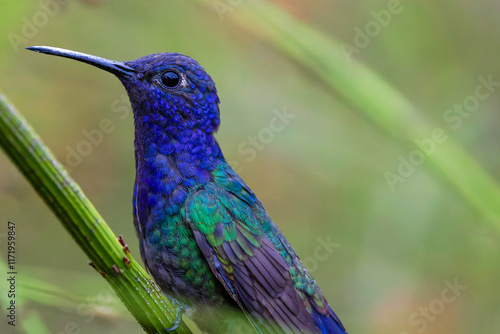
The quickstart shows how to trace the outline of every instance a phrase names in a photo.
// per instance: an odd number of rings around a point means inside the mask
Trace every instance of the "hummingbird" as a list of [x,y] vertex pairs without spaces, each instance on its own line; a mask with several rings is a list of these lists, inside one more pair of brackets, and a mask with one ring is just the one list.
[[344,326],[329,305],[319,287],[281,231],[268,215],[258,198],[227,162],[214,136],[220,124],[219,100],[214,82],[196,60],[178,53],[161,53],[148,55],[133,61],[120,62],[69,50],[44,46],[35,46],[26,48],[41,53],[69,58],[89,64],[113,74],[119,79],[127,91],[133,111],[135,134],[135,184],[133,192],[133,219],[144,264],[162,291],[180,304],[179,309],[188,310],[201,329],[210,333],[246,332],[228,322],[228,315],[244,318],[254,333],[301,333],[346,334]]

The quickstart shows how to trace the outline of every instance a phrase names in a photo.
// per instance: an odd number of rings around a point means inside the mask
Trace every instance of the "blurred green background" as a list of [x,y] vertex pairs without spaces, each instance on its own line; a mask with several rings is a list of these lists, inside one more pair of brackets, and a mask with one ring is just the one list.
[[[86,140],[84,132],[97,129],[103,117],[112,120],[113,128],[70,172],[115,232],[123,235],[134,255],[139,258],[136,235],[133,229],[131,201],[134,176],[133,133],[132,116],[125,113],[124,90],[113,76],[77,62],[25,52],[24,47],[34,45],[58,46],[117,60],[131,60],[151,53],[171,51],[184,53],[198,60],[216,82],[221,100],[222,123],[217,137],[226,157],[259,197],[310,270],[350,333],[494,333],[500,330],[498,287],[500,280],[499,233],[425,163],[392,190],[384,176],[387,171],[396,173],[402,156],[407,159],[412,150],[390,136],[323,83],[303,65],[251,30],[238,24],[238,14],[248,5],[247,1],[144,1],[92,0],[51,2],[51,16],[41,1],[2,0],[0,8],[0,87],[29,121],[63,164],[68,166],[68,154]],[[449,137],[455,139],[496,180],[500,179],[500,156],[498,152],[500,91],[480,103],[455,131],[443,119],[444,112],[474,94],[481,76],[500,79],[498,1],[445,0],[441,1],[400,1],[403,9],[354,56],[399,90],[434,127],[443,127]],[[2,311],[0,332],[67,333],[137,333],[142,331],[104,282],[87,264],[87,259],[4,154],[0,153],[0,254],[5,257],[7,220],[17,222],[18,290],[21,300],[16,330],[7,325]],[[358,35],[377,15],[394,1],[278,1],[274,3],[303,23],[354,47]],[[263,137],[277,110],[286,110],[295,117],[261,146],[253,159],[242,148],[252,147],[248,136]],[[463,287],[455,296],[447,284],[456,280]]]

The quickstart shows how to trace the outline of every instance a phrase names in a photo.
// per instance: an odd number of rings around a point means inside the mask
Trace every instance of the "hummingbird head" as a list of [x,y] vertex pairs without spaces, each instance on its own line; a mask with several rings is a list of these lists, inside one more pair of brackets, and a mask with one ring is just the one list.
[[217,131],[220,122],[218,105],[219,101],[214,82],[201,66],[193,58],[177,53],[162,53],[149,55],[132,61],[121,62],[63,49],[43,46],[27,47],[32,51],[74,59],[94,66],[114,74],[118,77],[126,89],[132,105],[136,122],[151,127],[151,123],[161,127],[164,131],[174,133],[188,131],[202,131],[207,134],[211,134]]

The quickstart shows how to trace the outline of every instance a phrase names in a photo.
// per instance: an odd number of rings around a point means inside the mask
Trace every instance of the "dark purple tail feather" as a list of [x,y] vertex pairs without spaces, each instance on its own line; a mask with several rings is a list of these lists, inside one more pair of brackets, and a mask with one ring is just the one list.
[[316,326],[320,329],[322,334],[347,334],[346,330],[340,320],[330,307],[327,305],[328,310],[328,314],[324,314],[324,312],[321,312],[314,307],[312,309],[312,316]]

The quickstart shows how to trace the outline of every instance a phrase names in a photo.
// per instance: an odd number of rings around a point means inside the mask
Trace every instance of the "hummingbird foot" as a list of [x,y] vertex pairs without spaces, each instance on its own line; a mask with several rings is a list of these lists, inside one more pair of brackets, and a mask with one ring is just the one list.
[[176,310],[176,316],[173,322],[171,327],[164,329],[168,332],[175,331],[180,325],[182,321],[182,307],[180,306],[178,306]]

